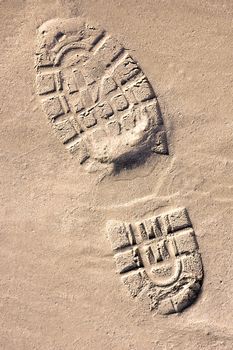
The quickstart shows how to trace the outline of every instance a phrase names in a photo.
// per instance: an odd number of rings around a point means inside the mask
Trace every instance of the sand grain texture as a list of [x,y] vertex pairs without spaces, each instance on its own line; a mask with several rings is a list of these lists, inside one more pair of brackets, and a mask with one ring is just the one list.
[[[232,200],[233,190],[232,87],[233,76],[232,49],[232,24],[233,6],[231,1],[200,0],[140,1],[87,0],[83,1],[3,0],[0,4],[1,33],[0,52],[1,95],[0,182],[1,207],[0,262],[1,281],[0,286],[0,350],[74,350],[78,349],[115,350],[129,349],[184,350],[209,349],[231,350],[233,341],[232,266]],[[82,16],[95,25],[103,28],[127,49],[141,68],[156,93],[161,110],[168,140],[169,156],[154,154],[138,167],[120,171],[115,175],[99,177],[99,171],[87,172],[76,157],[71,156],[53,133],[40,104],[36,88],[35,56],[37,29],[45,22],[54,18],[72,18]],[[195,302],[181,313],[164,316],[152,313],[136,298],[131,298],[116,272],[112,250],[105,227],[109,220],[128,223],[137,222],[178,209],[187,208],[199,247],[205,273],[201,292]]]

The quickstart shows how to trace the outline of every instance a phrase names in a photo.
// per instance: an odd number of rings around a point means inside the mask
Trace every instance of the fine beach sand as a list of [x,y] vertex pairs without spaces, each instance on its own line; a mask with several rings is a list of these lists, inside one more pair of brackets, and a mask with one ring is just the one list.
[[[0,350],[137,350],[141,349],[166,350],[231,350],[233,342],[232,220],[233,182],[232,134],[233,92],[232,27],[233,5],[230,0],[147,0],[143,1],[133,0],[0,0],[0,73],[1,77],[0,96],[1,129],[0,146],[0,194],[1,198],[0,269]],[[37,28],[49,19],[73,17],[83,17],[95,25],[99,25],[120,42],[139,64],[154,89],[159,102],[167,135],[169,154],[154,154],[140,165],[102,177],[99,171],[88,173],[75,156],[71,156],[54,134],[41,107],[36,91],[35,53]],[[132,298],[121,281],[116,269],[106,227],[108,221],[134,222],[184,207],[188,210],[198,243],[204,270],[203,286],[196,301],[182,312],[169,315],[159,315],[150,310],[136,298]]]

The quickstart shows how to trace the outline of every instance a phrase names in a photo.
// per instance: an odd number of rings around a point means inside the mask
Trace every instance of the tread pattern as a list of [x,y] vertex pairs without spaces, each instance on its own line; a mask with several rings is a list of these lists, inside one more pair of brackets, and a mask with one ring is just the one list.
[[108,221],[107,226],[108,236],[110,240],[114,255],[117,271],[121,276],[124,283],[133,297],[138,297],[148,302],[151,309],[163,314],[169,314],[181,311],[192,303],[196,298],[201,288],[203,277],[203,271],[202,262],[193,228],[186,209],[177,209],[177,210],[136,223],[132,224],[115,221]]
[[122,158],[131,158],[132,154],[148,151],[163,154],[168,154],[166,135],[158,102],[151,84],[137,63],[116,39],[110,36],[101,28],[92,26],[79,19],[54,19],[43,24],[38,30],[37,40],[36,67],[37,74],[36,81],[37,94],[39,95],[43,110],[60,140],[65,144],[69,151],[78,156],[81,164],[90,158],[105,163],[113,163]]

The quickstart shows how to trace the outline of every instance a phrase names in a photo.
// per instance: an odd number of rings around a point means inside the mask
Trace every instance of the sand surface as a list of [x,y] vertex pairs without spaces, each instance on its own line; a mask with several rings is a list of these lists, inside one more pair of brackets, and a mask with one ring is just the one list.
[[[0,349],[7,350],[96,350],[124,350],[129,349],[180,350],[209,349],[231,350],[233,345],[232,258],[233,245],[232,234],[233,163],[232,154],[233,144],[232,131],[233,93],[232,26],[233,6],[231,0],[185,0],[148,0],[144,1],[100,0],[36,0],[1,0],[0,5],[1,36],[0,47],[1,102],[0,173],[1,218],[0,251]],[[124,45],[139,63],[155,90],[161,107],[168,140],[169,155],[155,155],[138,167],[99,179],[98,173],[89,173],[67,151],[54,135],[41,108],[35,88],[34,56],[36,49],[36,30],[44,22],[53,18],[82,16],[104,28]],[[179,314],[163,316],[149,312],[140,301],[130,297],[116,272],[112,251],[105,228],[107,220],[136,221],[180,207],[187,207],[199,245],[205,273],[202,291],[196,302]]]

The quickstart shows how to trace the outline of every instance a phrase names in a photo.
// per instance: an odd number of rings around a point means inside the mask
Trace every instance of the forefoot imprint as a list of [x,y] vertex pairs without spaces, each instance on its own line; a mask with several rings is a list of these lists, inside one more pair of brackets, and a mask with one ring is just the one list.
[[161,112],[153,88],[139,66],[117,40],[107,34],[103,29],[89,25],[79,18],[73,19],[54,19],[43,24],[38,30],[37,41],[36,64],[37,75],[36,82],[37,92],[41,99],[42,107],[57,135],[70,151],[78,157],[81,164],[86,162],[116,165],[131,163],[140,159],[144,159],[151,153],[167,154],[168,150]]
[[180,209],[136,223],[125,223],[117,221],[108,221],[107,226],[108,236],[111,242],[118,273],[122,275],[122,280],[133,297],[138,297],[150,304],[150,309],[163,314],[169,314],[181,311],[192,303],[196,298],[201,288],[203,277],[203,270],[201,257],[198,251],[198,246],[189,216],[186,209]]

